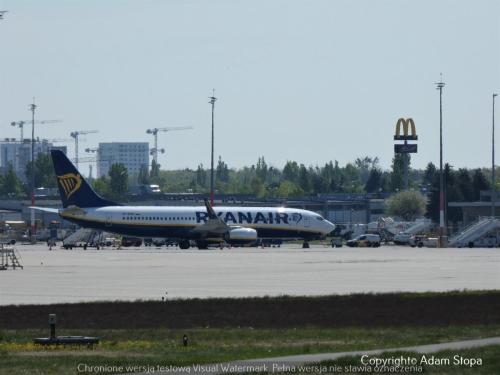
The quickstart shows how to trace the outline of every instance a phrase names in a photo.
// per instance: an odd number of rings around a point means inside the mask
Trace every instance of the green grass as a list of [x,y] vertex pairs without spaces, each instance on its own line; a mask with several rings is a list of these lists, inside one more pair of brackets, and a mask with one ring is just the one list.
[[[94,350],[62,348],[45,350],[35,347],[31,342],[34,337],[46,336],[47,332],[38,330],[25,330],[19,331],[5,330],[0,333],[0,374],[76,374],[77,364],[82,363],[89,365],[114,365],[118,366],[133,365],[149,366],[162,365],[190,365],[194,363],[214,363],[240,359],[247,359],[299,354],[346,351],[365,349],[389,348],[495,336],[500,336],[500,325],[477,325],[462,327],[405,327],[383,328],[343,328],[329,329],[307,328],[273,330],[269,329],[236,328],[218,329],[213,328],[181,330],[155,329],[117,330],[77,330],[58,331],[58,335],[80,335],[97,336],[101,338],[101,344]],[[187,348],[182,346],[182,337],[184,333],[188,335],[190,342]]]

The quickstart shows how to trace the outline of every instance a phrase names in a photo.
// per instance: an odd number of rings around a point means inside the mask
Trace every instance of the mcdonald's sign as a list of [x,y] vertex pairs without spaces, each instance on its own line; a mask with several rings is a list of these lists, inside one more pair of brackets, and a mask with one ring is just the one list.
[[397,153],[417,153],[417,144],[395,144],[394,147],[394,152]]
[[[412,118],[405,119],[403,118],[399,118],[396,125],[396,132],[394,138],[394,140],[405,140],[403,141],[412,140],[418,140],[418,135],[417,137],[416,131],[415,124]],[[403,135],[401,135],[401,126],[403,129]],[[411,130],[411,135],[409,134],[409,130]]]

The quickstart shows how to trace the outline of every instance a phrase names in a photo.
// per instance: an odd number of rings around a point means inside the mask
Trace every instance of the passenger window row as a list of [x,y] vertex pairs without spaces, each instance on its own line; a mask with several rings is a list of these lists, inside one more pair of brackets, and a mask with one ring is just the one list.
[[194,220],[194,217],[124,217],[121,219],[126,220],[134,220],[138,219],[149,220],[158,220],[156,221],[162,220],[179,221],[183,220],[185,221],[190,220]]

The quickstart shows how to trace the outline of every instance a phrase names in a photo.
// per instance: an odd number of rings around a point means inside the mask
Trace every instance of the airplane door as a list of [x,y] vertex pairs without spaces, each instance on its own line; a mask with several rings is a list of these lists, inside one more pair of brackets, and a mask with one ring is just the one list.
[[310,217],[308,215],[304,215],[303,218],[303,224],[305,228],[306,226],[306,228],[310,227]]
[[105,226],[107,227],[111,227],[112,225],[112,215],[110,214],[106,214],[105,222]]

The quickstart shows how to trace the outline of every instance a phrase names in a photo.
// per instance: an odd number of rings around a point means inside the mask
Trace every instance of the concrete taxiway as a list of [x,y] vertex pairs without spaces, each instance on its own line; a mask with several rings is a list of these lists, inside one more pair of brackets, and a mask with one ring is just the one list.
[[388,246],[377,248],[334,248],[317,245],[307,250],[297,245],[286,245],[279,248],[238,248],[219,250],[190,250],[143,248],[110,249],[102,250],[49,250],[45,245],[18,245],[17,249],[25,269],[0,271],[0,304],[37,304],[105,300],[122,300],[207,297],[235,297],[277,295],[318,295],[372,292],[415,291],[437,291],[471,289],[500,289],[500,249],[434,249]]

